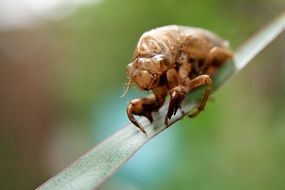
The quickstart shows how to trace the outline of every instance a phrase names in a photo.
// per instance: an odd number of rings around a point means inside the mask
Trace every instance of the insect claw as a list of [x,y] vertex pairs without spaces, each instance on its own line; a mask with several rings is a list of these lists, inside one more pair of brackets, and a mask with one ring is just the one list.
[[176,115],[177,111],[179,107],[177,104],[174,109],[174,114],[172,115]]
[[173,108],[169,109],[171,108],[169,108],[167,113],[165,117],[165,122],[164,122],[166,126],[167,129],[168,125],[168,121],[171,119],[172,115],[175,115],[177,110],[177,108],[175,107]]
[[127,113],[128,117],[133,124],[140,129],[142,133],[146,134],[146,131],[144,129],[134,117],[130,107],[130,105],[127,109]]
[[165,123],[165,128],[169,127],[168,126],[168,116],[166,115],[164,123]]
[[167,119],[171,119],[172,113],[169,111],[168,110],[166,117]]
[[169,119],[173,116],[171,115],[175,115],[180,105],[181,101],[181,95],[175,91],[172,91],[170,94],[170,102],[168,110],[167,115]]
[[174,99],[171,99],[168,110],[166,117],[168,117],[168,119],[171,119],[171,115],[172,116],[175,109],[175,105],[176,103]]
[[146,134],[146,132],[143,127],[140,126],[139,129],[140,129],[142,133]]
[[130,119],[133,124],[140,129],[142,133],[146,134],[146,132],[142,126],[141,126],[137,120],[133,118],[133,119],[134,120]]

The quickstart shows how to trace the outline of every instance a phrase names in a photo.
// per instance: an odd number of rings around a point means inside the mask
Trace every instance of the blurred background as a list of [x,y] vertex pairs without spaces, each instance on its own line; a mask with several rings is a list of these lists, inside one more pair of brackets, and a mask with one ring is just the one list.
[[[0,0],[0,189],[34,189],[78,158],[102,140],[129,123],[125,111],[128,101],[134,98],[146,94],[132,88],[125,98],[119,98],[123,91],[123,83],[127,82],[124,69],[129,62],[138,39],[144,31],[167,24],[176,24],[202,27],[217,33],[230,41],[233,49],[237,47],[261,27],[285,9],[284,0],[241,0],[232,2],[225,0],[203,0],[199,1],[189,0],[142,1],[120,0]],[[215,93],[215,101],[207,105],[205,112],[195,119],[184,119],[158,136],[141,149],[123,168],[102,186],[103,190],[120,189],[128,190],[147,189],[197,189],[201,190],[216,189],[285,189],[285,61],[284,57],[285,41],[285,34],[284,33],[251,62],[241,73]]]

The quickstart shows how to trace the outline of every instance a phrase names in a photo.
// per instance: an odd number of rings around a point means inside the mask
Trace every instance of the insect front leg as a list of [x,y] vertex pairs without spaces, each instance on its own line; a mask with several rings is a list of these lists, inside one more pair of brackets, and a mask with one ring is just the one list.
[[158,111],[159,108],[163,105],[165,98],[165,93],[163,89],[155,89],[153,94],[147,97],[135,99],[130,102],[127,108],[127,114],[131,122],[137,127],[144,133],[146,134],[146,133],[144,129],[139,122],[135,119],[134,115],[143,116],[145,116],[151,123],[153,120],[153,118],[151,113],[154,111]]
[[171,119],[172,115],[175,115],[179,107],[180,108],[181,108],[181,104],[185,97],[185,93],[186,94],[188,90],[183,86],[178,86],[170,90],[169,97],[170,95],[170,101],[167,113],[165,117],[165,123],[167,127],[168,125],[168,120]]
[[168,120],[171,119],[172,115],[175,115],[179,107],[180,109],[181,105],[181,104],[185,97],[186,92],[187,94],[188,89],[183,86],[179,85],[182,81],[181,77],[179,77],[177,72],[175,69],[171,69],[167,71],[167,80],[168,86],[172,89],[169,91],[170,101],[167,113],[165,117],[165,123],[167,127],[168,125]]

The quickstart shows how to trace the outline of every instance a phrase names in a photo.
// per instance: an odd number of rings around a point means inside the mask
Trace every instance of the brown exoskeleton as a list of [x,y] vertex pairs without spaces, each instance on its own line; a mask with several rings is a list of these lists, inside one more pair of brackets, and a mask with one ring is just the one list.
[[170,25],[154,29],[147,32],[142,35],[138,43],[131,62],[127,67],[127,74],[131,83],[135,83],[137,87],[143,90],[152,90],[153,94],[146,97],[132,100],[127,107],[127,114],[132,123],[140,129],[143,133],[147,133],[134,117],[134,115],[145,116],[152,122],[152,112],[157,111],[163,104],[167,95],[171,96],[167,114],[165,117],[165,123],[168,127],[168,120],[175,115],[185,96],[191,90],[206,84],[206,89],[204,95],[195,112],[192,113],[188,116],[194,117],[200,113],[204,108],[210,94],[212,81],[211,77],[215,72],[226,60],[231,58],[232,54],[229,48],[229,43],[213,33],[203,29],[183,26]]

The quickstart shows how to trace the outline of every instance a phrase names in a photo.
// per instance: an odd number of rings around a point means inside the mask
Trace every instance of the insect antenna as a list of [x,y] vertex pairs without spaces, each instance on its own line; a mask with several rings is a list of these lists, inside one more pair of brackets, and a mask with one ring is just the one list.
[[131,81],[130,79],[128,82],[128,83],[123,84],[127,86],[123,87],[125,88],[125,90],[123,94],[121,96],[122,99],[127,93],[132,82]]

